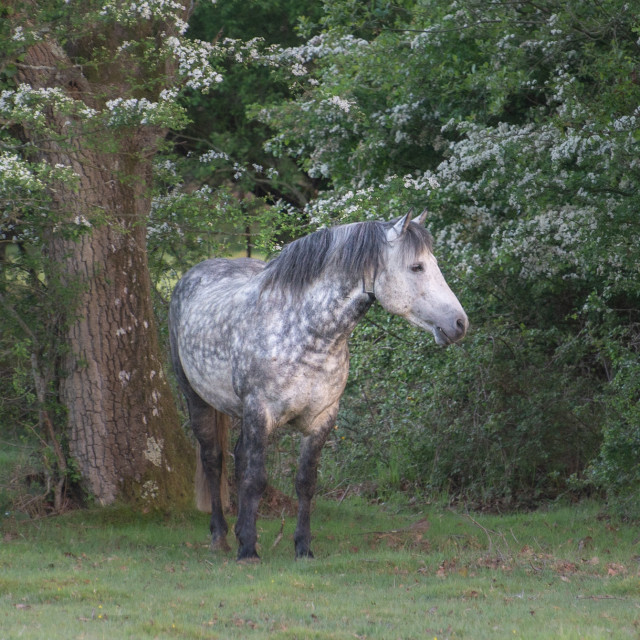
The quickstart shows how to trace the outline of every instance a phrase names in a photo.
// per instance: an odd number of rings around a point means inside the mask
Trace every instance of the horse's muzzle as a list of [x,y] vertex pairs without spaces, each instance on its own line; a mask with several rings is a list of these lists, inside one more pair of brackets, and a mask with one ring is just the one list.
[[469,324],[468,319],[466,315],[462,315],[455,320],[449,327],[445,328],[438,326],[436,330],[445,346],[462,340],[466,334]]

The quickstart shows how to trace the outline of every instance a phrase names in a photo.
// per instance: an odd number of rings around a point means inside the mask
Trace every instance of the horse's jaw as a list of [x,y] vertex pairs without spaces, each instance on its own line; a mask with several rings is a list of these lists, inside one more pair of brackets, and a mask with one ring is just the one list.
[[463,339],[466,334],[468,323],[465,316],[459,320],[460,324],[457,321],[455,328],[446,329],[438,325],[428,322],[423,319],[408,313],[404,318],[412,325],[420,329],[431,332],[437,345],[446,347],[450,345],[458,342]]

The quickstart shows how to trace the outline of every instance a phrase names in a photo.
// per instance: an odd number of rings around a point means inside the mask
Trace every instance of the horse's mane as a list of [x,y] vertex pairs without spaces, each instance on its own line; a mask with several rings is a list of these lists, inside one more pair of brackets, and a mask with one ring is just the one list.
[[[394,222],[367,221],[318,230],[285,246],[279,255],[266,264],[263,290],[276,289],[287,290],[295,294],[302,292],[326,270],[330,267],[344,274],[346,278],[355,280],[378,271],[384,250],[388,243],[386,233]],[[430,233],[420,225],[411,222],[400,238],[400,247],[406,260],[410,260],[425,248],[432,251],[432,238]]]

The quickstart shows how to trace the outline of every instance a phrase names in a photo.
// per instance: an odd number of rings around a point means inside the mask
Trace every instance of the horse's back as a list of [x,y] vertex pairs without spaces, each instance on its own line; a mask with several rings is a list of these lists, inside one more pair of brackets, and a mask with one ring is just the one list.
[[172,296],[172,305],[175,306],[194,301],[199,297],[210,301],[235,292],[247,282],[262,271],[266,264],[262,261],[250,258],[239,258],[237,259],[212,259],[206,260],[196,265],[186,272],[177,285]]

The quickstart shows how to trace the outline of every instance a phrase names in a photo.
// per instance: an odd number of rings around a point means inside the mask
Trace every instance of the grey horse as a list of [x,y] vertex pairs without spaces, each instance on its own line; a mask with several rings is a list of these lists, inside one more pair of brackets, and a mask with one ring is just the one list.
[[388,311],[433,334],[437,344],[446,345],[462,340],[469,326],[466,314],[442,275],[432,251],[432,237],[423,227],[425,212],[413,222],[410,213],[394,222],[369,221],[322,229],[286,245],[279,256],[267,263],[253,259],[211,259],[196,265],[181,278],[172,295],[169,318],[172,361],[180,388],[186,397],[192,428],[200,446],[201,461],[211,495],[211,548],[228,549],[220,489],[224,455],[224,421],[216,420],[217,411],[238,419],[242,425],[235,449],[235,467],[238,501],[236,531],[239,561],[258,560],[256,522],[259,501],[266,486],[265,449],[269,434],[287,423],[302,434],[300,457],[295,483],[298,500],[298,518],[294,537],[296,557],[311,557],[310,511],[321,450],[336,421],[338,406],[346,384],[349,365],[348,337],[376,299]]

